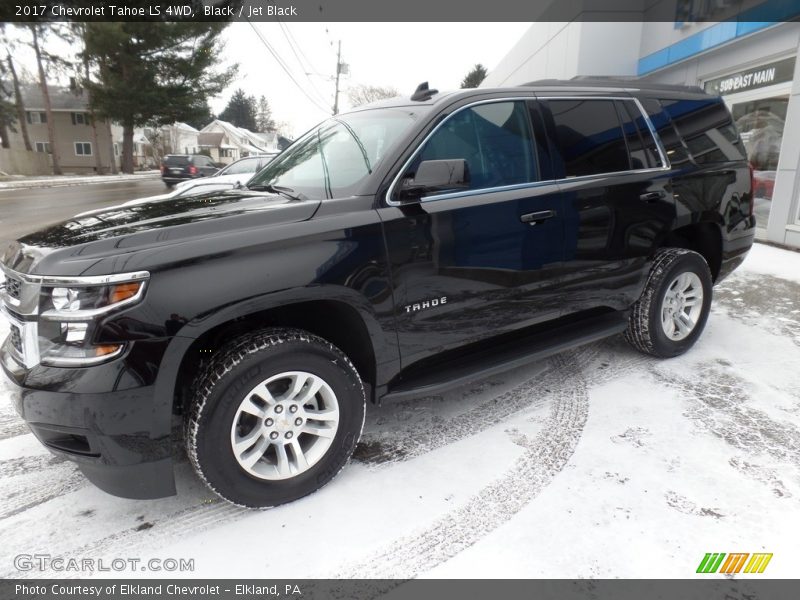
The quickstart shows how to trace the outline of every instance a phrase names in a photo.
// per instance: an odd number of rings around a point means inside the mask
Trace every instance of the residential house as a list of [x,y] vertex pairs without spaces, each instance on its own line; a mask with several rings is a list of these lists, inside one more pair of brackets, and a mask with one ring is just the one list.
[[[167,154],[197,154],[200,150],[198,139],[199,131],[186,123],[176,122],[172,124],[159,127],[161,128],[147,127],[134,129],[133,160],[135,169],[158,168],[161,158]],[[115,146],[121,147],[121,129],[119,137],[115,137]]]
[[[55,135],[56,147],[62,171],[66,173],[94,173],[98,171],[98,156],[100,172],[109,172],[113,158],[112,137],[108,121],[96,119],[97,143],[95,143],[86,92],[78,88],[74,89],[66,87],[48,86]],[[26,115],[28,134],[34,152],[52,154],[48,132],[47,115],[41,87],[37,85],[28,85],[21,88]],[[11,147],[24,148],[21,132],[21,128],[17,127],[17,133],[11,133]]]
[[274,133],[256,133],[244,128],[237,127],[226,121],[216,119],[200,131],[198,138],[199,149],[208,151],[214,161],[228,164],[240,158],[250,155],[278,152],[278,136]]

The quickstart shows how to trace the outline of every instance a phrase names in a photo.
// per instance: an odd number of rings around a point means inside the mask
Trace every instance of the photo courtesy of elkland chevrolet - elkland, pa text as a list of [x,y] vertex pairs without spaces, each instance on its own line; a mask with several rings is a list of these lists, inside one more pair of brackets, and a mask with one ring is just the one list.
[[488,3],[351,0],[9,0],[0,7],[0,600],[487,600],[795,600],[800,592],[800,286],[800,3],[796,0],[503,0]]

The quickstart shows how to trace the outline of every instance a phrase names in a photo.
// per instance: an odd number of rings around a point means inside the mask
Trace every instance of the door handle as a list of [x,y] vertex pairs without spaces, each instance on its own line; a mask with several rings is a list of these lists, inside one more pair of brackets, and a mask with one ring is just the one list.
[[545,210],[521,215],[519,220],[523,223],[526,223],[532,226],[534,226],[543,222],[546,220],[556,216],[556,211],[552,210]]
[[639,196],[640,200],[647,202],[652,202],[660,200],[665,197],[665,193],[662,191],[655,191],[651,192],[644,193]]

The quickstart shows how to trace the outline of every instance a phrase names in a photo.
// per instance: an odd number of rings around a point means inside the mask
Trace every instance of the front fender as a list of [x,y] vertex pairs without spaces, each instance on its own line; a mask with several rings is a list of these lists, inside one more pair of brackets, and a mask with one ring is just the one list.
[[183,326],[170,341],[165,351],[155,384],[155,396],[159,399],[154,408],[155,430],[164,429],[168,434],[172,410],[172,402],[178,381],[178,376],[183,359],[193,343],[204,334],[219,326],[236,319],[267,310],[315,300],[336,301],[348,305],[357,311],[366,328],[372,343],[376,364],[396,364],[399,360],[397,345],[391,336],[381,328],[372,306],[366,298],[350,288],[334,285],[316,285],[303,288],[277,291],[224,306],[196,318]]

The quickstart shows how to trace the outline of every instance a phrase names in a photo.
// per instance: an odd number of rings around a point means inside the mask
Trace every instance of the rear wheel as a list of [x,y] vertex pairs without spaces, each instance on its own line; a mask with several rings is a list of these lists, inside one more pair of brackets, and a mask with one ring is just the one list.
[[701,255],[690,250],[678,248],[667,248],[657,251],[643,294],[632,308],[626,339],[638,350],[659,357],[674,357],[686,352],[698,339],[704,328],[709,314],[712,295],[712,279],[707,263]]
[[361,434],[365,411],[365,394],[359,375],[347,357],[333,345],[304,331],[287,329],[268,329],[238,338],[218,351],[197,382],[197,394],[188,412],[185,436],[188,454],[196,471],[211,489],[226,500],[243,506],[265,508],[294,500],[317,490],[333,478],[347,462]]

